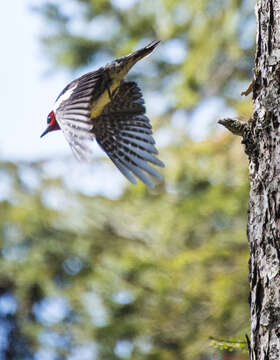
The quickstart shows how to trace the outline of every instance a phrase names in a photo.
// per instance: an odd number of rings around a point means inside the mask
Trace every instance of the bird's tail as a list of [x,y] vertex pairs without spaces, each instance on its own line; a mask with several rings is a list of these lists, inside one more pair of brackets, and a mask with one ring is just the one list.
[[156,40],[154,41],[153,41],[144,47],[134,52],[127,56],[128,59],[132,59],[136,62],[135,63],[141,59],[151,54],[155,48],[159,45],[160,41]]
[[143,58],[151,54],[155,48],[159,45],[160,41],[155,40],[157,41],[153,41],[144,47],[124,57],[118,59],[114,61],[115,68],[114,70],[118,72],[120,77],[125,75],[136,63],[137,62]]

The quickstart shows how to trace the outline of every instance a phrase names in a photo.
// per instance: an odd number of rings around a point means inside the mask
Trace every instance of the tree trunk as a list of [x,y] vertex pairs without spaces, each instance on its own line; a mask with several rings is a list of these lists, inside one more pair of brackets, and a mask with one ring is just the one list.
[[257,27],[256,50],[253,89],[254,114],[248,123],[242,123],[238,120],[226,119],[219,121],[235,134],[243,136],[243,142],[249,158],[250,192],[248,226],[247,230],[250,249],[250,305],[251,313],[250,360],[280,360],[280,0],[258,0],[256,6]]
[[251,291],[250,298],[251,320],[251,360],[280,359],[280,130],[280,109],[279,105],[280,95],[280,0],[259,0],[256,5],[257,27],[257,35],[253,93],[254,113],[249,125],[249,131],[245,140],[246,149],[249,156],[250,190],[248,229],[248,237],[250,248],[250,287]]

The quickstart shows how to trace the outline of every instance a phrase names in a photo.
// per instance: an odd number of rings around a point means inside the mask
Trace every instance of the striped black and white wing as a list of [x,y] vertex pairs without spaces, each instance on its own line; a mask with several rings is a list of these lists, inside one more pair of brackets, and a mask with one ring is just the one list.
[[135,176],[148,186],[153,187],[154,183],[147,174],[159,180],[163,179],[161,174],[153,167],[148,163],[151,163],[160,167],[164,167],[164,163],[154,156],[158,154],[152,134],[152,127],[149,120],[145,115],[145,109],[144,102],[141,91],[135,82],[123,82],[118,91],[111,102],[105,106],[101,115],[93,119],[93,126],[92,130],[98,143],[126,178],[135,185],[136,181]]
[[94,135],[92,131],[93,125],[90,115],[91,109],[91,105],[93,97],[97,97],[102,90],[102,86],[104,81],[104,68],[100,68],[99,70],[89,73],[70,83],[60,94],[56,100],[54,108],[56,119],[60,127],[74,154],[78,160],[90,160],[91,150],[87,143],[90,140],[94,139]]

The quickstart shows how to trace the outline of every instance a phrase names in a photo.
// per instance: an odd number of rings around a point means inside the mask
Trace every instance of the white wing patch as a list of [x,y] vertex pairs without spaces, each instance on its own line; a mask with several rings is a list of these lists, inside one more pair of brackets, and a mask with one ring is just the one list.
[[53,107],[54,113],[58,109],[62,102],[70,98],[71,95],[75,89],[78,85],[78,83],[72,87],[64,92],[56,101]]

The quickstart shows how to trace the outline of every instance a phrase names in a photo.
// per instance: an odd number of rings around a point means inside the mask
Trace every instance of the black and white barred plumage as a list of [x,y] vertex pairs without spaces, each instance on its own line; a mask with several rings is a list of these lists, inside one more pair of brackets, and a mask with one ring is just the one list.
[[145,114],[144,100],[141,91],[135,82],[125,82],[123,78],[134,64],[142,58],[150,54],[159,42],[155,41],[143,48],[125,57],[118,59],[95,71],[84,75],[70,83],[60,94],[56,100],[53,110],[48,116],[49,127],[43,135],[49,131],[58,129],[62,130],[75,156],[80,160],[89,160],[91,152],[86,140],[95,139],[100,146],[126,178],[135,185],[137,177],[148,186],[153,187],[152,177],[158,180],[162,179],[161,175],[151,164],[161,167],[165,166],[156,156],[158,152],[155,147],[155,142],[152,135],[152,127],[149,120]]

